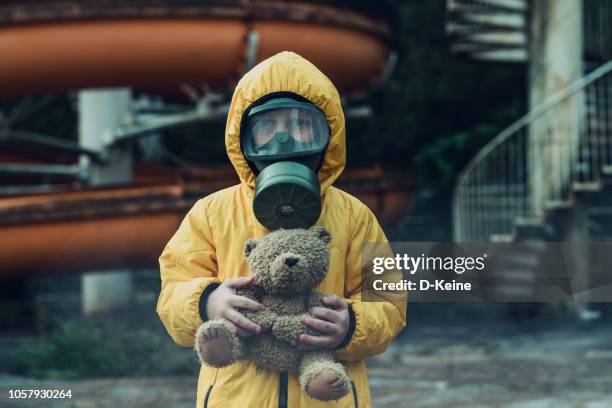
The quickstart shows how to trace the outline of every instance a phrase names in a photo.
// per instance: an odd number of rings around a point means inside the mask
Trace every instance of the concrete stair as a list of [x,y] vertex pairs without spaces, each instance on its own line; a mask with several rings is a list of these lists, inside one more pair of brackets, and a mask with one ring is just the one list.
[[[489,281],[483,283],[487,296],[494,298],[498,301],[517,302],[524,302],[528,300],[545,300],[555,290],[555,299],[567,294],[567,301],[573,301],[575,293],[605,285],[611,282],[609,267],[612,263],[611,243],[612,239],[612,166],[602,166],[599,180],[586,183],[572,183],[570,199],[566,201],[548,202],[542,218],[516,218],[512,234],[496,234],[489,237],[492,250],[488,254],[494,273],[489,276]],[[519,304],[510,307],[511,311],[530,315],[538,309],[537,303],[531,306]],[[585,280],[575,278],[580,275],[573,272],[586,268],[589,277]],[[583,314],[593,315],[585,309]],[[543,286],[541,280],[547,281]]]

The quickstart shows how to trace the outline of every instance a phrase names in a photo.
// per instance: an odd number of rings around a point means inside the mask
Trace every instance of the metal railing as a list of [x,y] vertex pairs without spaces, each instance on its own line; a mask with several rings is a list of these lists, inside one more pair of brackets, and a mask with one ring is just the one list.
[[454,195],[454,239],[459,242],[487,240],[494,234],[511,234],[516,220],[520,217],[537,220],[541,219],[544,209],[550,206],[569,205],[571,187],[576,183],[594,183],[598,181],[602,167],[612,164],[612,59],[553,96],[508,127],[480,150],[459,176]]

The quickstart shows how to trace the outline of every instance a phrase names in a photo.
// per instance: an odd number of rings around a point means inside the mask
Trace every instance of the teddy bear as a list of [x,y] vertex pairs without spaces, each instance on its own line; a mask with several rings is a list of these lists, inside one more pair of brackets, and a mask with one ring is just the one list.
[[300,333],[321,334],[301,322],[300,317],[314,306],[321,306],[321,294],[312,291],[326,277],[329,261],[329,251],[327,246],[331,241],[331,235],[322,226],[315,226],[308,229],[278,229],[257,240],[248,240],[244,248],[247,261],[254,278],[254,284],[247,288],[237,289],[236,293],[262,303],[266,309],[261,311],[244,311],[244,315],[261,327],[261,333],[248,337],[238,337],[224,319],[209,320],[199,327],[196,333],[195,346],[200,362],[216,367],[224,367],[240,359],[251,359],[259,366],[298,374],[301,388],[310,397],[320,400],[336,400],[349,393],[350,381],[343,366],[335,361],[333,351],[323,350],[305,350],[298,348]]

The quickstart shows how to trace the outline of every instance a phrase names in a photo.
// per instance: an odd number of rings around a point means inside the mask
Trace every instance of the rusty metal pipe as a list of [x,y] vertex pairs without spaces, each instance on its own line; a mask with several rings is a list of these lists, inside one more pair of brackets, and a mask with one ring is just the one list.
[[[211,171],[211,175],[218,175],[206,181],[201,180],[172,184],[115,188],[101,188],[0,198],[0,280],[12,276],[24,276],[48,273],[64,273],[122,268],[156,267],[158,257],[165,244],[174,233],[185,214],[197,199],[210,193],[233,184],[233,180],[219,175],[233,172],[230,167]],[[405,173],[383,173],[371,168],[362,168],[346,172],[339,186],[355,195],[373,210],[382,224],[391,224],[405,213],[412,194]]]

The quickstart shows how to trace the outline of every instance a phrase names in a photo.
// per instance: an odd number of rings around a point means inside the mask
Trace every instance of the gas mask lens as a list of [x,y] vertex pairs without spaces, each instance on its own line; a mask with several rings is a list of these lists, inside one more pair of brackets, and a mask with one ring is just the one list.
[[244,138],[244,153],[249,160],[283,158],[282,159],[320,152],[324,149],[329,139],[329,128],[325,117],[322,112],[315,108],[308,106],[303,107],[277,107],[273,109],[251,112],[247,120]]

